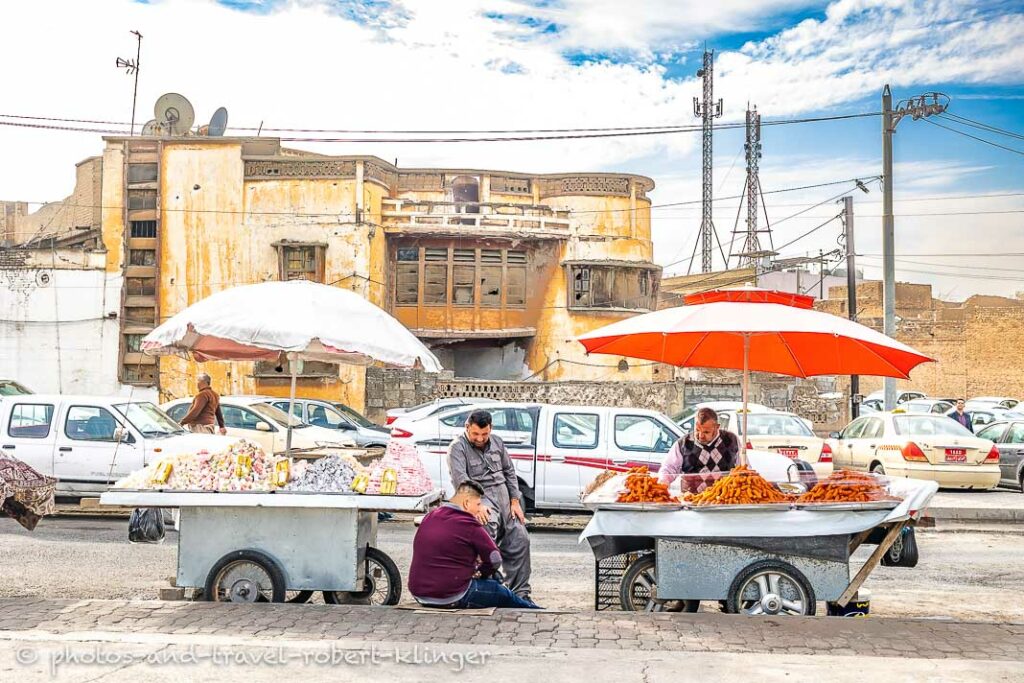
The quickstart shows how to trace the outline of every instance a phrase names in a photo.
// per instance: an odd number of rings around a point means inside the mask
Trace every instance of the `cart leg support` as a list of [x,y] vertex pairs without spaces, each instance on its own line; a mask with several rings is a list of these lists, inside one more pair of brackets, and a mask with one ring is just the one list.
[[864,564],[846,589],[836,602],[841,607],[845,607],[863,584],[871,572],[878,564],[883,556],[887,552],[909,521],[903,521],[892,526],[882,541]]

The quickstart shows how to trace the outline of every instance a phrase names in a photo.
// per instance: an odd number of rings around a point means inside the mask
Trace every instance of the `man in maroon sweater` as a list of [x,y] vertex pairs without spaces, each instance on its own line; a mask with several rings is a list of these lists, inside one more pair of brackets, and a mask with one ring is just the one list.
[[425,516],[415,535],[408,583],[410,592],[417,601],[426,606],[452,608],[480,608],[491,607],[540,609],[531,601],[519,597],[494,577],[502,561],[498,547],[478,520],[481,510],[484,489],[473,480],[461,482],[451,500]]

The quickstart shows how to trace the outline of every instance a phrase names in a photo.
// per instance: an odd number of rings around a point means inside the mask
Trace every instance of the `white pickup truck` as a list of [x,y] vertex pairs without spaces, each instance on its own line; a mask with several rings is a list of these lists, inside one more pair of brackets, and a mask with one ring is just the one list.
[[174,455],[203,449],[220,450],[238,439],[225,436],[189,434],[150,402],[131,402],[124,397],[109,397],[31,394],[0,397],[0,449],[24,462],[40,472],[58,478],[57,495],[78,497],[102,493],[114,482],[164,454]]
[[[528,508],[536,510],[562,510],[583,509],[579,493],[603,470],[625,471],[632,467],[647,465],[652,472],[657,471],[674,443],[683,436],[683,430],[667,417],[655,411],[630,408],[530,404],[521,406],[533,415],[532,439],[527,443],[507,443]],[[446,433],[433,435],[420,432],[412,437],[419,454],[436,485],[451,496],[452,490],[447,463],[447,451],[452,437]],[[814,475],[809,464],[770,452],[750,452],[750,464],[770,480],[783,481]],[[473,409],[489,409],[485,403]],[[793,470],[803,470],[806,474],[798,475]]]

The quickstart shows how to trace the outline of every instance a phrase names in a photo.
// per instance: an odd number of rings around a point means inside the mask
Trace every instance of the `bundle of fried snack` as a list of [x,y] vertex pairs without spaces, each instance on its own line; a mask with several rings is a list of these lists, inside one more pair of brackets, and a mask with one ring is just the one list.
[[659,483],[656,477],[650,476],[647,466],[643,466],[630,469],[625,482],[625,490],[619,496],[616,502],[625,503],[679,503],[678,499],[670,495],[667,485]]
[[743,465],[734,468],[730,473],[699,494],[684,497],[685,501],[697,506],[711,505],[742,504],[786,503],[792,501],[791,497],[781,492],[755,471]]
[[829,503],[868,502],[888,500],[902,500],[888,494],[882,482],[870,474],[844,469],[834,471],[827,479],[821,481],[797,499],[797,503]]

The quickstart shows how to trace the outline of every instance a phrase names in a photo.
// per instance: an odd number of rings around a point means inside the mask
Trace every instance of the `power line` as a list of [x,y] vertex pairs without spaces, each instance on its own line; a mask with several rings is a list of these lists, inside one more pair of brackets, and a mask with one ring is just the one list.
[[1024,140],[1024,135],[1011,131],[973,120],[950,112],[947,112],[938,116],[941,118],[954,121],[958,123],[979,129],[1000,134],[1014,138]]
[[1024,150],[1020,150],[1002,145],[957,129],[946,126],[926,118],[922,119],[930,124],[960,135],[967,137],[985,144],[1005,150],[1019,155],[1024,156]]

